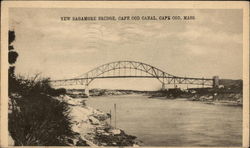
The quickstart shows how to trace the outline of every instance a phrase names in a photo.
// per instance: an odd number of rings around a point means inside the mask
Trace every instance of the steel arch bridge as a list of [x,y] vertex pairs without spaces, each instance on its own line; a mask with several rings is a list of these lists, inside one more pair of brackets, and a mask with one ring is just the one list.
[[190,84],[206,86],[211,86],[215,87],[216,84],[214,83],[218,82],[218,77],[210,78],[201,78],[183,77],[175,76],[168,73],[160,69],[145,63],[134,61],[114,61],[116,62],[112,62],[105,64],[104,64],[93,69],[78,77],[72,78],[70,79],[52,80],[49,82],[54,86],[79,85],[85,85],[85,92],[88,96],[88,86],[92,81],[96,79],[117,78],[155,78],[159,80],[162,85],[162,88],[165,89],[165,86],[169,84],[174,84],[172,85],[181,84]]

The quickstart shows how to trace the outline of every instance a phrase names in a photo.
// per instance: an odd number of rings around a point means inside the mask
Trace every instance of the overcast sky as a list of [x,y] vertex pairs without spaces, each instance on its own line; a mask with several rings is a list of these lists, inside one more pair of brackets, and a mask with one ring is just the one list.
[[[242,79],[242,11],[238,10],[212,10],[152,9],[47,9],[14,8],[10,10],[10,28],[15,30],[16,34],[16,39],[14,46],[19,55],[16,65],[16,73],[24,75],[30,75],[41,72],[44,76],[48,76],[54,79],[72,78],[82,74],[102,64],[114,61],[123,60],[130,60],[143,62],[159,68],[166,72],[177,76],[204,77],[210,78],[217,74],[221,78]],[[182,21],[96,21],[61,21],[60,17],[65,16],[75,17],[76,16],[149,16],[147,15],[156,16],[190,15],[195,16],[196,20]],[[121,79],[112,81],[108,80],[99,80],[93,83],[92,87],[137,88],[134,84],[142,83],[145,89],[157,89],[161,84],[156,80],[151,80]]]

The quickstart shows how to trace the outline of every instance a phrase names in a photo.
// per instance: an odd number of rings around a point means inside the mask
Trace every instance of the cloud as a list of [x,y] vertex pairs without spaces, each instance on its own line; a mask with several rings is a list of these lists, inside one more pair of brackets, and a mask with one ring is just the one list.
[[207,55],[209,53],[209,49],[206,47],[199,45],[186,44],[184,47],[184,49],[187,51],[185,51],[188,55],[189,56],[198,56]]
[[[238,19],[241,15],[237,12],[224,10],[194,10],[149,10],[158,15],[168,14],[183,15],[195,15],[197,20],[191,21],[170,22],[154,21],[133,22],[135,21],[119,22],[71,22],[73,21],[64,22],[60,21],[60,16],[65,13],[63,9],[42,9],[30,11],[30,9],[19,9],[20,11],[11,12],[11,25],[15,27],[17,36],[15,44],[15,48],[20,54],[17,64],[19,68],[18,71],[28,71],[31,69],[38,69],[48,72],[55,77],[64,75],[60,72],[66,69],[72,69],[72,73],[80,73],[86,69],[78,70],[78,68],[85,67],[87,70],[98,65],[115,60],[121,60],[126,59],[142,61],[146,61],[146,63],[152,63],[158,67],[169,70],[177,75],[181,75],[184,73],[183,68],[190,68],[195,67],[195,71],[191,71],[190,75],[199,75],[202,73],[209,76],[215,73],[221,75],[227,75],[232,70],[238,68],[240,72],[242,65],[242,30],[240,29],[241,23]],[[78,8],[74,15],[84,15],[92,11]],[[119,13],[113,10],[106,9],[106,14],[113,15]],[[241,77],[241,72],[235,73],[233,77]],[[32,59],[36,59],[36,61],[26,66]],[[101,14],[103,10],[95,9],[96,12]],[[208,69],[203,65],[212,65]],[[228,69],[224,69],[225,65],[228,65]],[[71,8],[67,12],[73,12]],[[216,65],[218,69],[212,67]],[[133,13],[138,10],[134,10]],[[71,73],[71,71],[66,72]]]
[[194,25],[190,26],[187,26],[186,31],[179,34],[178,36],[182,39],[189,40],[191,41],[198,40],[202,43],[206,42],[215,43],[233,43],[242,44],[242,34],[236,34],[228,32],[221,32],[215,31],[210,28],[202,26]]

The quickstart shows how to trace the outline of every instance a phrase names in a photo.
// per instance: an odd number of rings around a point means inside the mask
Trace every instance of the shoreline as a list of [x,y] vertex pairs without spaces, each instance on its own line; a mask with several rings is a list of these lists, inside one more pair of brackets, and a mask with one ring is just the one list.
[[[195,99],[191,97],[183,98],[168,98],[165,96],[158,96],[160,97],[156,96],[152,97],[152,96],[146,94],[142,95],[144,94],[123,94],[121,95],[114,95],[108,96],[110,95],[98,96],[90,96],[90,98],[95,97],[93,98],[106,97],[125,96],[147,96],[147,98],[152,99],[168,100],[172,100],[189,101],[198,102],[211,105],[220,105],[227,106],[242,107],[242,104],[241,104],[236,101],[220,100],[195,100]],[[87,99],[86,97],[85,100]]]
[[212,96],[206,95],[202,95],[198,96],[184,97],[169,98],[165,96],[159,96],[161,97],[155,96],[150,96],[149,98],[155,99],[170,100],[180,100],[189,101],[200,102],[205,104],[216,105],[233,106],[243,107],[243,106],[242,102],[238,101],[240,99],[238,99],[234,101],[226,100],[224,99],[220,100],[212,98]]
[[[96,98],[103,96],[114,96],[133,95],[131,96],[137,95],[135,96],[140,95],[147,96],[148,98],[165,99],[185,99],[189,101],[197,101],[213,105],[220,105],[237,106],[241,106],[243,105],[242,100],[243,99],[242,92],[238,91],[234,92],[227,91],[219,89],[203,88],[205,89],[197,89],[183,90],[176,88],[178,89],[174,89],[155,91],[144,91],[124,90],[115,90],[99,89],[95,89],[91,90],[90,97],[98,97]],[[71,90],[67,93],[73,98],[87,98],[89,97],[83,95],[82,91],[75,91],[75,92]]]
[[101,111],[85,105],[85,100],[82,99],[84,98],[72,98],[66,95],[65,96],[61,96],[57,98],[58,100],[66,102],[69,106],[70,107],[69,114],[71,118],[72,126],[72,130],[77,133],[78,133],[78,137],[74,139],[72,139],[72,145],[75,146],[80,146],[82,145],[77,145],[77,141],[80,141],[77,139],[81,139],[81,141],[85,141],[86,144],[90,146],[138,146],[142,144],[141,142],[136,140],[136,136],[126,134],[124,130],[117,128],[115,128],[108,124],[107,119],[109,119],[110,115]]

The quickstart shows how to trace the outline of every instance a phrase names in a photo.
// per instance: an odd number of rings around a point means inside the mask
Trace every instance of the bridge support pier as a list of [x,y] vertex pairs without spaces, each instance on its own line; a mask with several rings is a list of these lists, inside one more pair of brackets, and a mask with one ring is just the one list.
[[166,84],[164,83],[162,83],[162,90],[166,90]]
[[85,90],[85,95],[89,97],[89,89],[87,83],[85,86],[84,92]]

